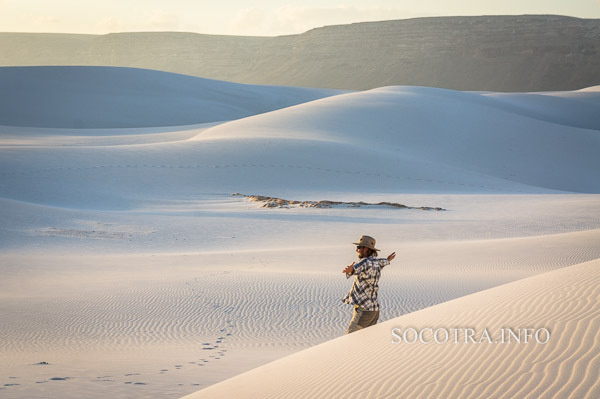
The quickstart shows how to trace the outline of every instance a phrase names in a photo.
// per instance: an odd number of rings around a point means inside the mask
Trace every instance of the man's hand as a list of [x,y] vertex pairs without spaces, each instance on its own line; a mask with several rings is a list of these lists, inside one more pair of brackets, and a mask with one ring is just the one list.
[[342,272],[343,273],[348,274],[352,274],[354,272],[354,268],[353,267],[355,263],[354,261],[353,263],[345,268]]
[[387,259],[388,261],[392,261],[396,256],[396,253],[394,252],[388,256]]

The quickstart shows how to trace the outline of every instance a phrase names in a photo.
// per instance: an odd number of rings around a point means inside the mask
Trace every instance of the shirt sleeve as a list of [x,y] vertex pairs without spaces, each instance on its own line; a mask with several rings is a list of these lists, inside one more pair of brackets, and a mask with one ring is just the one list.
[[378,259],[380,268],[382,269],[386,266],[390,264],[390,261],[386,258],[380,258]]

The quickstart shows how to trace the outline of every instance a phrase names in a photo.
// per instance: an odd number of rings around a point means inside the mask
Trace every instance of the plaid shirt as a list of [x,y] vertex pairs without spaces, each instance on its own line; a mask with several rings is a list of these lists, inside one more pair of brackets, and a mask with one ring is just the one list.
[[[353,273],[355,277],[353,285],[351,289],[343,299],[343,303],[356,305],[367,311],[375,311],[380,309],[377,300],[378,284],[382,268],[391,263],[385,258],[368,257],[355,264]],[[350,273],[347,277],[350,277]]]

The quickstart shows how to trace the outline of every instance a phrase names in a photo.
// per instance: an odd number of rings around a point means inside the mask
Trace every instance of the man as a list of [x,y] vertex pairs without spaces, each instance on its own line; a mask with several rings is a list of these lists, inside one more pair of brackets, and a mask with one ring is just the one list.
[[376,241],[373,237],[362,235],[358,242],[352,244],[357,245],[356,251],[360,260],[358,263],[353,262],[342,271],[348,279],[351,275],[355,276],[353,286],[343,300],[344,303],[354,305],[354,310],[353,317],[346,333],[348,334],[353,332],[376,324],[379,316],[379,305],[377,301],[378,284],[382,268],[390,264],[390,261],[396,257],[395,251],[386,258],[377,258],[378,251],[375,247]]

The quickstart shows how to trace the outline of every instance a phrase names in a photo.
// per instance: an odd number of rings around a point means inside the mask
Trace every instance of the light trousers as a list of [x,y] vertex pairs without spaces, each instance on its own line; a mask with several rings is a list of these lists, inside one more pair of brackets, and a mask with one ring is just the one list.
[[376,324],[378,320],[379,315],[379,311],[368,311],[363,309],[356,305],[354,308],[354,312],[349,326],[347,330],[346,335],[359,330]]

